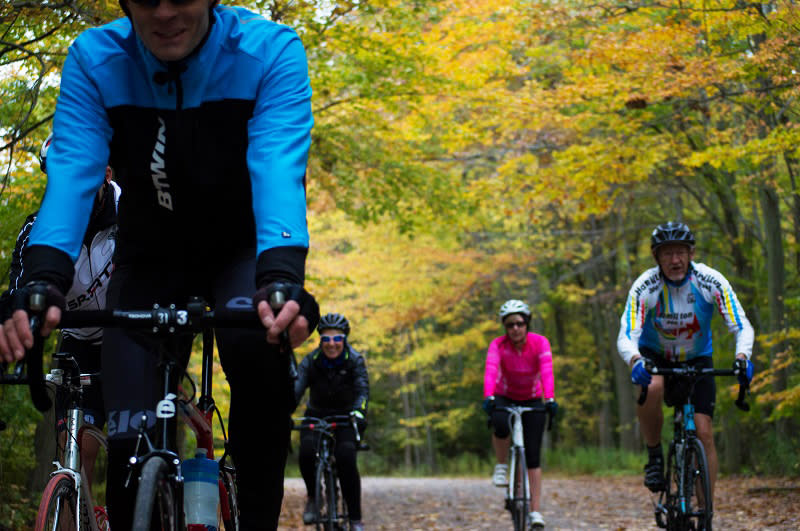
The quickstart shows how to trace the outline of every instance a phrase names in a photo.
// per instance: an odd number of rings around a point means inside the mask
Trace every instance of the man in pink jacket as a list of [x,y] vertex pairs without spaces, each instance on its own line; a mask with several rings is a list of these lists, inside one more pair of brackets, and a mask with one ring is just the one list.
[[[512,405],[537,407],[544,401],[546,413],[554,417],[558,407],[554,397],[554,383],[551,348],[548,340],[544,336],[528,332],[531,316],[530,307],[523,301],[512,299],[501,305],[499,315],[507,333],[493,340],[488,349],[485,372],[483,409],[488,413],[494,430],[492,441],[498,463],[495,467],[493,481],[497,487],[508,486],[508,467],[507,462],[510,445],[509,413],[502,408]],[[541,478],[540,453],[545,423],[545,410],[527,412],[522,415],[525,453],[531,490],[531,511],[529,517],[530,526],[543,527],[544,521],[539,511],[541,495]]]

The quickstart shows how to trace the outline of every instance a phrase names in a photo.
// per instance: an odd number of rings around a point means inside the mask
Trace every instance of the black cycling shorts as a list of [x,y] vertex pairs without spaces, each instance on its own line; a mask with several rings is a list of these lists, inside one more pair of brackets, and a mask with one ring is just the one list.
[[535,399],[518,401],[502,396],[497,396],[494,401],[495,407],[492,412],[490,421],[496,436],[502,440],[510,436],[509,418],[510,414],[500,408],[512,405],[541,408],[541,411],[530,411],[522,414],[523,432],[527,469],[540,468],[541,448],[546,418],[546,414],[543,408],[543,403],[541,399]]
[[[696,382],[691,397],[696,413],[701,413],[713,418],[715,406],[716,392],[715,378],[709,374],[699,378]],[[684,404],[690,392],[689,385],[685,378],[678,376],[664,375],[664,400],[667,405],[674,407]],[[704,356],[683,362],[668,361],[662,356],[648,349],[641,348],[641,354],[652,361],[659,368],[672,368],[690,365],[700,368],[713,368],[713,359],[709,356]]]

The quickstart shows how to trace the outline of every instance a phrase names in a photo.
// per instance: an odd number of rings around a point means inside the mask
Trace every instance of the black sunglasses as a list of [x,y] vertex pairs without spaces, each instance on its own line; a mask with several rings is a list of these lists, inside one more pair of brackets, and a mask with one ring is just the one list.
[[[159,6],[162,0],[129,0],[136,4],[141,6],[152,7],[154,8]],[[197,0],[167,0],[172,4],[177,6],[186,5],[194,2]]]
[[512,322],[508,322],[504,324],[504,325],[506,329],[517,328],[524,328],[526,325],[525,321],[514,321]]

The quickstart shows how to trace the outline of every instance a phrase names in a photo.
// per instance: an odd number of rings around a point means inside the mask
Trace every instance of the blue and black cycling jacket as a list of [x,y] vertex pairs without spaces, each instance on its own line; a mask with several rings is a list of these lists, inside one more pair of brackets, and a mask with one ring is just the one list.
[[72,264],[77,258],[95,192],[109,162],[124,192],[119,205],[119,237],[115,264],[150,262],[224,256],[237,250],[255,248],[258,256],[257,279],[302,283],[308,243],[305,188],[305,174],[312,124],[311,91],[304,49],[295,31],[244,9],[217,6],[206,41],[185,60],[166,65],[146,50],[126,18],[84,32],[72,45],[64,65],[54,123],[54,140],[48,155],[48,187],[32,234],[25,280],[49,279],[65,290],[72,278]]

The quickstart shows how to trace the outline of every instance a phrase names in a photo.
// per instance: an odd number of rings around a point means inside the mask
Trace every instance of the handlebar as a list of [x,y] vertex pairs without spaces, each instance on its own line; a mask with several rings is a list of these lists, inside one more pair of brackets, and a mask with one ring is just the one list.
[[[99,310],[67,311],[63,312],[59,328],[76,328],[95,327],[149,330],[155,335],[168,335],[180,333],[201,333],[204,327],[260,329],[264,327],[254,309],[232,309],[210,310],[203,299],[198,297],[191,297],[185,308],[181,310],[174,305],[162,307],[156,303],[150,310]],[[34,346],[26,353],[27,367],[27,378],[18,375],[16,383],[28,383],[32,401],[38,410],[45,411],[51,407],[51,401],[46,392],[43,371],[43,351],[44,339],[38,332],[45,309],[45,296],[38,293],[32,293],[29,302],[31,316],[30,323],[34,338]],[[281,350],[288,353],[290,360],[290,375],[293,368],[296,376],[296,366],[287,333],[285,338],[281,337]],[[6,377],[0,381],[5,383]]]
[[358,450],[369,450],[369,444],[362,442],[361,436],[355,416],[351,415],[333,415],[320,418],[318,417],[305,416],[292,419],[294,423],[300,424],[293,424],[292,429],[299,431],[307,430],[312,431],[319,431],[328,435],[332,435],[331,431],[338,426],[347,425],[351,426],[354,430]]
[[554,415],[549,413],[544,405],[540,406],[519,406],[514,405],[510,406],[503,406],[499,408],[508,412],[512,414],[512,415],[517,414],[521,415],[526,412],[534,411],[546,413],[548,418],[547,425],[546,427],[547,431],[551,431],[552,429]]
[[[693,366],[674,367],[668,368],[655,366],[652,361],[645,359],[645,367],[648,372],[654,375],[673,375],[684,376],[695,380],[703,376],[739,376],[741,369],[698,368]],[[749,385],[741,382],[739,384],[738,396],[735,402],[736,406],[743,411],[749,411],[750,407],[745,398]],[[637,403],[642,406],[645,403],[648,392],[648,386],[641,386],[641,391]]]

